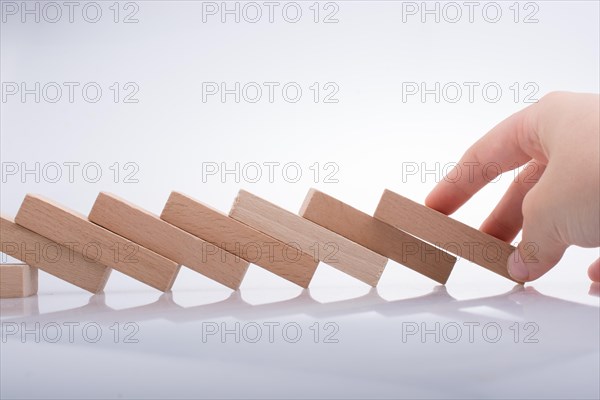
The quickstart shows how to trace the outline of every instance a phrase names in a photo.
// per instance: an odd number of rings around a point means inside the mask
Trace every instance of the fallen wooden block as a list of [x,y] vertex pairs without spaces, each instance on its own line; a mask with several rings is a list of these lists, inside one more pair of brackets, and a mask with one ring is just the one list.
[[112,270],[100,263],[87,260],[78,252],[54,242],[15,223],[12,219],[2,216],[0,220],[0,251],[25,263],[42,270],[61,279],[93,293],[100,293],[104,288]]
[[455,257],[439,249],[381,221],[315,189],[310,189],[299,213],[303,217],[373,251],[408,267],[442,284],[446,283],[456,261]]
[[27,297],[36,294],[38,289],[38,269],[25,264],[0,264],[0,298],[18,298]]
[[238,256],[304,288],[308,287],[318,265],[318,260],[298,249],[254,229],[224,214],[181,193],[172,192],[161,214],[161,219]]
[[387,262],[386,258],[342,236],[281,208],[269,202],[242,190],[240,191],[230,212],[230,216],[285,243],[296,243],[302,251],[311,254],[317,259],[372,286],[376,286],[379,280]]
[[516,248],[503,241],[464,224],[436,211],[397,194],[389,190],[385,190],[374,215],[377,219],[424,240],[460,257],[467,259],[504,277],[514,281],[507,272],[507,259]]
[[171,224],[162,220],[157,216],[111,194],[100,193],[97,198],[89,215],[89,220],[107,229],[178,263],[186,266],[232,289],[237,290],[249,266],[248,262]]
[[62,245],[70,247],[82,254],[85,258],[93,260],[110,267],[161,291],[169,290],[172,286],[180,266],[175,262],[170,260],[105,229],[91,222],[84,216],[36,195],[27,195],[24,200],[15,218],[16,223]]

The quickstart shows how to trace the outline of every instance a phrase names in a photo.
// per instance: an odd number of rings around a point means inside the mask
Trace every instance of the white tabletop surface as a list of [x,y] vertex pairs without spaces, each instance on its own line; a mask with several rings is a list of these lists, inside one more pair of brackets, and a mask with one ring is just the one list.
[[361,284],[341,286],[319,285],[317,278],[314,288],[303,290],[290,287],[248,287],[235,292],[217,287],[201,291],[179,290],[163,294],[142,290],[131,292],[111,291],[93,296],[76,290],[69,293],[44,293],[24,299],[5,299],[0,302],[3,329],[1,366],[2,398],[327,398],[599,398],[599,285],[588,283],[534,286],[489,285],[472,286],[453,284],[445,286],[400,284],[385,284],[374,290]]
[[[303,16],[297,23],[284,19],[282,1],[270,23],[264,2],[258,2],[263,18],[257,23],[209,11],[225,2],[183,1],[96,1],[102,12],[99,21],[90,21],[96,9],[82,3],[74,8],[73,23],[61,0],[62,20],[48,23],[56,9],[47,6],[39,22],[19,9],[25,1],[0,2],[12,9],[0,25],[0,80],[13,90],[24,88],[29,94],[15,92],[0,103],[1,213],[14,217],[26,193],[37,193],[87,215],[99,191],[112,192],[158,215],[172,190],[181,191],[227,213],[238,190],[245,189],[295,213],[312,186],[372,215],[385,187],[420,202],[469,146],[500,121],[552,91],[600,92],[600,4],[596,1],[477,1],[469,21],[469,2],[346,1],[297,1]],[[598,249],[570,249],[553,271],[524,288],[460,259],[445,287],[391,261],[376,290],[321,264],[307,292],[252,265],[239,292],[233,292],[183,267],[170,294],[162,294],[114,271],[103,294],[92,296],[42,272],[37,297],[1,301],[0,398],[538,398],[600,398],[599,287],[591,288],[585,270],[599,256]],[[474,228],[485,220],[514,178],[513,171],[488,185],[453,216]],[[205,87],[253,87],[262,85],[263,97],[255,103],[251,94],[206,97]],[[301,87],[304,96],[297,102],[286,101],[281,90],[287,83]],[[83,87],[100,87],[102,97],[93,103]],[[268,99],[265,81],[278,85],[273,102]],[[286,174],[281,171],[291,165],[300,169],[298,180]],[[225,7],[244,9],[245,2],[228,1]],[[263,170],[258,182],[250,174],[258,164]],[[206,167],[219,167],[219,172],[206,177]],[[278,165],[273,177],[267,175],[267,165]],[[429,91],[408,96],[406,88]],[[65,82],[74,87],[72,102]],[[57,85],[63,96],[55,100]],[[471,100],[467,86],[475,87]],[[296,330],[303,335],[294,343]]]

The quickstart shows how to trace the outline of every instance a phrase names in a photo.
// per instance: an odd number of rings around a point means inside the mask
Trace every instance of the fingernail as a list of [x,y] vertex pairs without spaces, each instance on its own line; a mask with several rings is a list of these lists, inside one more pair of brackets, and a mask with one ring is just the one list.
[[529,270],[527,266],[523,261],[523,259],[516,249],[511,255],[508,260],[508,271],[510,276],[515,280],[520,282],[524,282],[528,280],[529,276]]

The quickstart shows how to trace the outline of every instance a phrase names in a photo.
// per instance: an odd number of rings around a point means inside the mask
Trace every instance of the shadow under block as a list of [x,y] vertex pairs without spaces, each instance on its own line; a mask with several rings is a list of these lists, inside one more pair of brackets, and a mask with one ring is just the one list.
[[112,270],[100,263],[85,259],[80,253],[54,242],[15,223],[12,219],[2,216],[0,220],[0,251],[29,265],[40,269],[54,276],[95,294],[101,292],[104,288]]
[[456,261],[455,257],[433,246],[389,225],[330,196],[312,188],[307,195],[299,213],[303,217],[373,251],[408,267],[442,284],[446,283]]
[[375,213],[375,218],[459,256],[477,264],[508,279],[513,280],[508,273],[507,266],[507,260],[516,248],[503,241],[453,219],[437,211],[415,202],[391,191],[385,189]]
[[27,195],[24,200],[15,218],[15,222],[20,225],[65,246],[69,246],[83,255],[127,275],[161,291],[168,291],[172,286],[180,266],[176,263],[91,222],[84,216],[36,195]]
[[271,237],[236,220],[219,211],[178,192],[172,192],[161,214],[161,219],[230,252],[283,278],[305,288],[309,285],[318,265],[318,260],[310,255]]
[[0,298],[18,298],[27,297],[36,294],[38,289],[38,269],[25,264],[0,264]]
[[240,191],[230,212],[230,216],[285,243],[296,243],[302,251],[312,255],[321,261],[339,270],[372,286],[376,286],[379,280],[387,262],[386,258],[340,235],[247,192]]
[[89,215],[89,220],[107,229],[178,263],[186,266],[234,290],[238,289],[244,277],[249,266],[248,262],[169,223],[162,220],[157,216],[111,194],[100,193],[97,198]]

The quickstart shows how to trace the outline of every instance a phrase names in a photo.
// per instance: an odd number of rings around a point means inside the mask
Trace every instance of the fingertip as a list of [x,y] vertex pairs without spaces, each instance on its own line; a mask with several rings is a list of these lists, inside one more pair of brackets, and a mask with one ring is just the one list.
[[480,226],[479,229],[482,232],[487,234],[498,238],[504,241],[509,241],[507,240],[501,239],[498,234],[499,232],[496,225],[491,222],[490,221],[488,217]]
[[591,264],[588,270],[588,275],[590,279],[594,282],[600,282],[600,259],[598,259],[593,263]]
[[498,229],[497,228],[497,224],[496,224],[492,222],[492,218],[490,215],[489,217],[485,219],[479,228],[480,231],[493,236],[498,237],[497,234]]
[[517,282],[525,282],[529,281],[529,269],[525,262],[516,249],[511,255],[508,260],[508,264],[507,266],[509,275]]
[[460,205],[457,200],[452,194],[452,188],[447,187],[444,182],[440,182],[428,195],[425,200],[424,204],[428,207],[446,215],[452,214]]
[[537,253],[537,255],[527,253],[531,250],[525,244],[525,257],[520,251],[524,242],[522,242],[519,246],[511,255],[508,260],[507,266],[509,274],[513,279],[519,282],[530,282],[538,279],[544,275],[557,264],[564,252],[565,247],[559,248],[555,254],[544,252]]
[[436,192],[437,186],[425,197],[424,204],[428,207],[433,209],[437,209],[438,204],[436,196]]
[[439,194],[439,189],[438,191],[436,187],[428,194],[424,202],[425,206],[447,215],[444,204],[444,202]]
[[506,224],[500,224],[495,217],[490,216],[482,223],[479,229],[480,231],[497,238],[505,242],[510,242],[514,240],[520,230],[520,224],[518,221],[510,226]]

